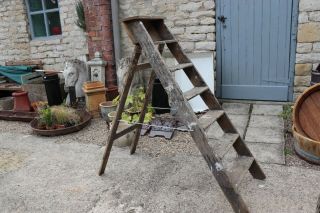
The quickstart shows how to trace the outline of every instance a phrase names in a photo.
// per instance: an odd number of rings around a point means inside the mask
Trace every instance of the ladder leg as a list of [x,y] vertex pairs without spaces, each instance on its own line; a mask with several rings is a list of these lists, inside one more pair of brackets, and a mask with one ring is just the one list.
[[[254,160],[250,168],[249,167],[249,171],[254,178],[257,179],[263,180],[267,177],[266,176],[260,166],[257,162],[258,161]],[[251,152],[241,137],[241,140],[240,140],[233,145],[235,150],[237,153],[238,154],[244,156],[253,156]]]
[[[145,96],[144,104],[142,110],[140,114],[139,121],[140,124],[143,123],[147,109],[148,104],[150,99],[153,87],[153,83],[156,76],[154,71],[152,71],[149,81],[147,89]],[[134,140],[131,145],[131,147],[130,154],[134,154],[137,146],[141,131],[142,127],[142,125],[140,125],[137,129],[135,135]]]
[[[139,121],[139,123],[143,123],[146,111],[147,106],[149,102],[153,87],[153,83],[156,76],[154,71],[152,71],[147,88],[147,90],[145,96],[146,97],[144,103],[143,108],[140,114]],[[137,130],[133,141],[131,145],[130,154],[134,154],[135,153],[139,138],[140,138],[140,135],[142,127],[141,125]],[[158,50],[160,54],[162,54],[164,49],[165,44],[159,44],[158,46]]]
[[134,51],[131,64],[130,65],[128,69],[128,73],[124,90],[121,96],[116,115],[114,119],[113,120],[113,124],[111,130],[109,137],[108,135],[107,143],[99,171],[99,175],[101,175],[104,173],[110,154],[111,150],[117,130],[119,123],[120,118],[124,108],[126,99],[133,79],[134,75],[135,68],[137,64],[141,54],[141,49],[139,45],[136,45]]

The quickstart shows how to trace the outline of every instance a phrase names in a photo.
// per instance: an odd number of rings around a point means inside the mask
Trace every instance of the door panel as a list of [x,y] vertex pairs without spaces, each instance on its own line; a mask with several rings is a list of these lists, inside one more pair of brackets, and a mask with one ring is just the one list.
[[[220,79],[220,90],[222,98],[287,101],[288,99],[290,80],[290,50],[291,36],[292,10],[293,4],[292,0],[217,0],[217,22],[218,40],[217,55],[218,82]],[[226,17],[224,22],[220,17],[222,16]]]

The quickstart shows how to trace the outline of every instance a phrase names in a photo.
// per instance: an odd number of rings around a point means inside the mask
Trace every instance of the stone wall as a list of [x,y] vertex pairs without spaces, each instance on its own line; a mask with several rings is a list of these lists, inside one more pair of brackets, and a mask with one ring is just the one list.
[[4,65],[5,61],[10,60],[21,60],[30,58],[30,48],[29,41],[30,41],[28,32],[26,8],[22,0],[0,0],[0,64]]
[[300,0],[299,9],[299,14],[298,37],[297,49],[296,60],[295,75],[294,84],[294,99],[306,89],[310,84],[311,74],[311,70],[316,68],[316,67],[320,62],[320,0]]
[[[165,22],[187,53],[188,52],[214,52],[216,47],[215,38],[215,4],[213,0],[178,0],[174,1],[168,0],[119,0],[119,15],[120,20],[127,17],[141,15],[163,16],[166,18]],[[128,39],[127,34],[122,25],[121,32],[121,44],[122,56],[127,56],[132,50],[131,41]]]
[[60,18],[62,30],[62,35],[58,36],[32,40],[29,30],[27,11],[24,0],[0,0],[0,64],[4,64],[5,61],[10,60],[22,60],[26,59],[43,60],[45,69],[54,69],[59,70],[63,69],[64,61],[67,60],[81,57],[89,53],[88,51],[85,33],[74,24],[77,17],[76,15],[75,4],[76,0],[59,0]]

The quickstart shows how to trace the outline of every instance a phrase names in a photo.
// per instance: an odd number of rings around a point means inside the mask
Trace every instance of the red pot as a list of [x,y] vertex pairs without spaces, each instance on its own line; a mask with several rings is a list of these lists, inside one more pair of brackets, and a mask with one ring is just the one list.
[[23,91],[19,91],[12,94],[12,95],[14,98],[14,106],[13,111],[20,112],[30,112],[31,110],[31,106],[30,101],[28,96],[28,92]]

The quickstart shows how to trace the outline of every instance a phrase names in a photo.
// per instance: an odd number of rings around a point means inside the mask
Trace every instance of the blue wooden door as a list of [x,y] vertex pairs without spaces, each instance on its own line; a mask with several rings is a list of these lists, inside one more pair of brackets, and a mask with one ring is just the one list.
[[289,100],[292,91],[290,72],[293,72],[290,67],[290,59],[293,6],[293,0],[217,0],[217,80],[218,86],[217,90],[222,98],[283,101]]

